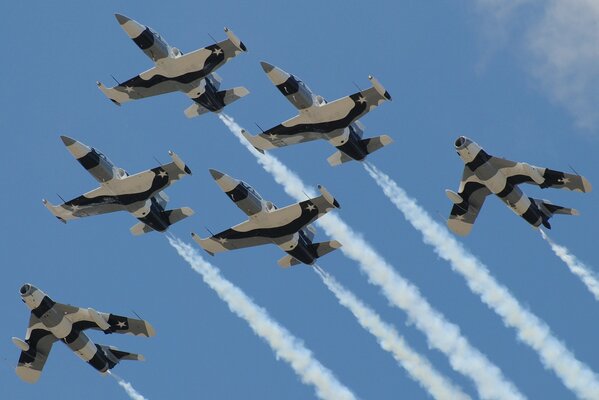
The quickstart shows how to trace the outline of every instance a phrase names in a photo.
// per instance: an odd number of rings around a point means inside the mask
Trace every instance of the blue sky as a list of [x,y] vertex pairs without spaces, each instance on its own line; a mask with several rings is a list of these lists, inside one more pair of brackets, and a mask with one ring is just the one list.
[[[589,1],[577,0],[564,7],[565,1],[512,1],[509,8],[491,0],[419,2],[305,2],[293,6],[282,2],[170,3],[152,2],[126,7],[113,0],[93,4],[68,1],[57,4],[8,2],[0,5],[5,52],[2,110],[4,187],[0,303],[5,322],[0,325],[0,377],[3,399],[40,397],[68,399],[126,398],[120,387],[84,364],[62,344],[55,346],[38,385],[25,384],[11,371],[19,354],[9,337],[24,337],[28,314],[17,293],[21,283],[32,282],[58,301],[124,315],[135,311],[154,325],[158,336],[150,339],[92,333],[94,341],[145,354],[146,363],[123,363],[114,370],[148,398],[219,398],[303,399],[314,397],[313,388],[302,384],[290,368],[219,300],[158,233],[132,238],[128,229],[137,221],[123,213],[59,224],[39,201],[74,197],[95,187],[95,182],[66,151],[58,135],[65,134],[103,151],[113,162],[133,173],[167,161],[167,150],[175,150],[195,172],[169,189],[170,207],[191,206],[197,213],[170,230],[187,241],[192,230],[205,235],[243,221],[244,215],[225,197],[206,170],[216,168],[244,180],[279,206],[293,202],[213,114],[188,121],[182,111],[190,104],[185,95],[177,93],[115,107],[95,86],[96,79],[111,85],[111,74],[123,81],[151,67],[151,61],[129,40],[112,15],[118,11],[156,29],[171,44],[187,52],[224,38],[223,26],[229,26],[250,49],[220,69],[224,88],[245,85],[252,93],[228,108],[227,113],[255,133],[255,122],[266,129],[296,114],[264,74],[258,62],[263,59],[301,77],[315,92],[330,100],[355,92],[354,83],[367,88],[367,74],[374,74],[394,97],[363,119],[367,136],[389,133],[396,142],[372,156],[371,161],[398,182],[432,214],[444,220],[451,207],[442,190],[457,188],[463,166],[452,147],[456,135],[468,135],[492,154],[564,171],[571,165],[595,184],[599,130],[593,104],[598,88],[599,52],[588,29],[599,13]],[[520,342],[465,284],[464,280],[432,252],[357,163],[330,168],[325,159],[335,150],[323,141],[272,152],[310,184],[324,184],[341,202],[340,216],[365,238],[438,309],[529,398],[566,399],[574,397],[551,372],[544,370],[536,354]],[[363,399],[422,398],[428,397],[335,300],[312,270],[303,266],[283,271],[275,263],[282,255],[276,247],[270,246],[217,255],[209,260],[300,340],[346,385]],[[595,300],[535,232],[494,198],[488,200],[471,235],[462,241],[519,300],[550,326],[554,334],[593,370],[599,370]],[[368,282],[355,263],[336,251],[319,264],[395,326],[411,345],[474,398],[477,394],[470,381],[453,371],[442,354],[429,348],[423,335]],[[554,217],[550,236],[592,266],[598,264],[591,240],[598,235],[596,195],[525,188],[529,195],[580,209],[581,217]],[[571,13],[586,17],[573,25]],[[316,238],[326,240],[321,229]]]

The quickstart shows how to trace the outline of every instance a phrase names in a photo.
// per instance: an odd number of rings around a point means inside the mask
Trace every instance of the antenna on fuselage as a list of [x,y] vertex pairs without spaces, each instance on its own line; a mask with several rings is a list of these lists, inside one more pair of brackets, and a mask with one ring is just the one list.
[[207,34],[211,37],[215,44],[219,44],[218,43],[214,37],[209,33]]
[[352,81],[352,82],[354,85],[358,90],[358,91],[362,92],[362,90],[359,86],[355,81]]
[[580,174],[569,164],[568,163],[569,168],[577,175],[580,176]]
[[110,75],[112,78],[117,84],[117,85],[121,85],[121,83],[112,75]]
[[266,133],[264,131],[260,126],[260,124],[259,126],[256,122],[255,125],[263,132],[261,133]]
[[308,196],[302,189],[302,193],[304,193],[304,194],[309,201],[311,199],[310,196]]
[[152,156],[155,161],[156,161],[158,165],[162,165],[162,163],[156,158],[158,157]]
[[139,316],[139,314],[134,310],[130,310],[139,318],[137,319],[143,320],[143,318]]
[[61,195],[57,193],[57,196],[64,202],[62,203],[66,203],[66,202],[62,196],[59,196]]
[[205,229],[209,232],[211,236],[215,236],[211,230],[206,226],[205,225]]

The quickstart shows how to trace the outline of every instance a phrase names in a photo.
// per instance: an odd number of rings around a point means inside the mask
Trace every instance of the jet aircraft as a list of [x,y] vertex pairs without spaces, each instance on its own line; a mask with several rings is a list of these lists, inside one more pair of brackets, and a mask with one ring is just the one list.
[[23,380],[30,383],[37,383],[54,343],[59,340],[66,344],[75,354],[103,374],[113,368],[122,360],[145,360],[142,355],[121,351],[114,347],[94,343],[83,331],[90,329],[99,330],[107,334],[115,333],[136,335],[150,337],[155,336],[154,328],[146,321],[112,314],[100,313],[91,308],[85,309],[55,302],[41,290],[30,284],[25,284],[19,289],[22,300],[31,311],[30,318],[25,340],[13,337],[12,341],[21,351],[15,373]]
[[189,167],[173,152],[168,151],[173,162],[150,169],[130,176],[124,169],[116,167],[104,154],[97,150],[66,136],[60,136],[69,151],[77,160],[102,186],[60,205],[53,205],[43,198],[43,203],[53,215],[63,222],[83,217],[119,211],[128,211],[141,222],[131,228],[132,235],[140,235],[155,230],[161,232],[165,231],[169,226],[193,214],[193,209],[186,207],[170,210],[164,210],[169,198],[163,190],[186,175],[191,174]]
[[311,242],[316,232],[315,228],[310,224],[334,208],[340,208],[339,204],[324,187],[318,186],[322,195],[279,209],[272,202],[264,200],[251,186],[243,182],[211,168],[210,173],[220,187],[235,204],[249,216],[248,220],[231,228],[205,239],[200,238],[197,234],[192,233],[193,239],[207,252],[211,255],[224,251],[272,243],[276,245],[288,254],[277,262],[282,267],[289,267],[301,263],[312,265],[320,257],[340,247],[340,243],[334,240],[320,243]]
[[555,205],[546,200],[537,199],[526,196],[517,185],[524,183],[534,184],[542,188],[550,188],[565,189],[582,192],[591,192],[591,185],[587,179],[582,176],[570,174],[546,168],[537,167],[526,163],[511,161],[489,155],[476,143],[464,136],[460,136],[455,142],[455,149],[465,165],[458,193],[446,189],[447,197],[454,203],[447,223],[449,228],[458,235],[466,235],[470,232],[487,195],[495,194],[515,213],[523,218],[534,227],[539,228],[541,224],[550,230],[549,219],[555,214],[578,215],[578,210]]
[[391,100],[391,96],[374,77],[369,76],[372,87],[329,103],[321,96],[316,95],[298,78],[264,61],[261,64],[268,77],[279,90],[299,111],[298,115],[254,137],[246,131],[242,132],[246,139],[260,152],[271,149],[319,139],[325,139],[339,150],[330,156],[327,160],[332,167],[352,160],[362,161],[369,154],[391,143],[392,139],[386,135],[362,139],[364,126],[357,120],[386,100]]
[[240,87],[219,91],[221,79],[214,71],[239,53],[247,51],[245,45],[228,28],[224,28],[228,39],[184,55],[178,48],[172,47],[155,31],[121,14],[115,14],[117,20],[128,35],[145,54],[156,63],[154,67],[112,88],[107,88],[102,82],[97,82],[98,87],[115,104],[120,105],[129,101],[177,91],[183,92],[195,102],[185,110],[186,116],[190,118],[209,112],[219,112],[223,107],[250,93],[246,88]]

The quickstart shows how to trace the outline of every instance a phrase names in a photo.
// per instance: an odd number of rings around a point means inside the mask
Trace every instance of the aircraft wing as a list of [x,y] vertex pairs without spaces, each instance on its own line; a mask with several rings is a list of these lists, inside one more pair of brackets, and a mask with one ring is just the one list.
[[481,208],[486,198],[491,192],[484,184],[480,182],[468,167],[465,167],[458,194],[461,201],[456,202],[457,198],[450,197],[454,203],[447,222],[448,228],[455,233],[462,236],[469,234]]
[[535,184],[542,188],[550,188],[565,189],[582,192],[590,192],[592,189],[590,182],[583,176],[571,174],[547,168],[533,166],[527,163],[516,162],[501,158],[495,157],[491,157],[489,162],[497,168],[501,170],[511,184],[516,185],[522,183]]
[[166,188],[186,174],[191,174],[191,171],[174,152],[170,152],[173,162],[123,178],[111,180],[109,184],[104,185],[85,194],[68,201],[60,205],[53,205],[44,200],[46,207],[58,218],[64,222],[74,219],[124,210],[128,210],[126,206],[132,204],[145,201],[160,191]]
[[77,329],[84,330],[89,329],[100,330],[107,334],[114,333],[138,335],[148,337],[155,336],[155,330],[147,321],[113,314],[98,312],[90,308],[81,308],[65,304],[56,303],[54,307],[60,313],[64,314],[73,324]]
[[327,135],[333,132],[345,129],[352,123],[386,100],[390,98],[389,94],[373,79],[373,87],[339,99],[312,109],[286,121],[258,135],[248,139],[257,149],[264,150],[320,139],[328,139]]
[[189,91],[190,86],[196,85],[201,80],[235,56],[246,49],[242,42],[229,30],[225,29],[229,38],[220,42],[174,58],[166,58],[159,61],[156,66],[112,88],[108,88],[101,83],[97,83],[101,91],[114,102],[119,105],[129,101],[158,95],[180,90]]
[[58,340],[52,333],[45,329],[40,320],[32,313],[30,319],[26,335],[25,342],[30,348],[26,351],[22,350],[18,362],[16,369],[16,374],[23,380],[30,383],[35,383],[39,378],[49,355],[53,344]]
[[319,187],[322,195],[286,207],[263,213],[258,217],[253,218],[215,235],[206,239],[201,239],[198,235],[192,234],[193,238],[205,250],[212,255],[224,251],[276,242],[278,238],[286,237],[294,234],[325,214],[334,208],[338,208],[339,204],[323,187]]

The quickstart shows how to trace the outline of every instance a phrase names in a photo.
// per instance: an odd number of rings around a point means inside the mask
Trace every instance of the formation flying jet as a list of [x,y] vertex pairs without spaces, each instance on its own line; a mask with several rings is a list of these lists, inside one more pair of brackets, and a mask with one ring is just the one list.
[[20,290],[21,298],[31,311],[30,318],[25,340],[13,337],[12,341],[21,351],[15,373],[23,380],[30,383],[35,383],[39,378],[49,355],[53,344],[59,340],[63,342],[82,359],[103,374],[114,367],[122,360],[144,360],[143,356],[119,350],[113,347],[94,343],[83,331],[89,329],[100,330],[107,334],[116,333],[138,335],[149,337],[156,335],[154,329],[147,321],[120,316],[113,314],[100,313],[91,308],[85,309],[55,302],[42,291],[30,284],[24,284]]
[[53,215],[63,222],[83,217],[119,211],[127,211],[137,218],[140,222],[132,227],[131,231],[135,236],[155,230],[161,232],[165,231],[169,226],[193,214],[193,210],[187,207],[170,210],[164,210],[169,198],[163,190],[184,176],[192,173],[189,168],[173,151],[168,152],[174,162],[150,169],[130,176],[125,170],[117,167],[101,152],[66,136],[60,136],[69,151],[79,162],[102,186],[60,205],[52,205],[44,198],[43,202]]
[[254,189],[244,182],[233,178],[221,172],[211,169],[210,173],[220,187],[235,204],[250,217],[248,220],[211,237],[204,239],[192,232],[192,238],[206,251],[212,255],[220,252],[271,243],[275,244],[289,255],[279,259],[278,264],[282,267],[288,267],[302,263],[311,265],[320,257],[340,247],[340,243],[336,241],[317,243],[311,242],[316,232],[315,228],[310,224],[334,208],[340,208],[339,203],[328,193],[324,187],[319,186],[321,196],[307,200],[279,209],[272,202],[264,200]]
[[339,150],[330,156],[327,160],[332,167],[353,160],[363,161],[367,155],[391,143],[392,139],[386,135],[362,139],[364,126],[357,120],[386,100],[391,100],[391,96],[375,78],[368,76],[373,87],[339,99],[329,103],[321,96],[315,95],[301,80],[279,68],[265,62],[261,62],[262,67],[270,79],[287,99],[299,110],[299,115],[255,136],[243,131],[244,136],[257,150],[262,152],[273,148],[286,146],[318,139],[325,139]]
[[521,191],[518,185],[524,183],[535,184],[542,188],[552,188],[565,189],[582,192],[591,192],[591,185],[587,179],[581,176],[535,166],[525,163],[511,161],[489,155],[477,144],[468,138],[461,136],[455,142],[455,149],[465,165],[458,193],[446,189],[446,194],[454,204],[448,220],[448,227],[454,232],[460,235],[466,235],[470,232],[487,195],[494,193],[510,208],[534,227],[538,228],[541,224],[550,230],[549,219],[555,214],[578,215],[577,210],[555,205],[545,200],[541,200],[528,197]]
[[98,81],[97,84],[101,91],[116,104],[120,105],[128,101],[178,91],[186,93],[195,103],[185,110],[185,115],[191,118],[210,111],[217,112],[227,105],[242,97],[246,96],[249,92],[246,88],[240,87],[219,91],[221,81],[220,77],[213,72],[236,55],[247,50],[244,44],[229,29],[225,28],[228,39],[201,49],[185,54],[178,49],[167,44],[165,40],[155,31],[123,15],[115,14],[117,20],[128,35],[146,55],[156,63],[154,67],[112,88],[108,88]]

